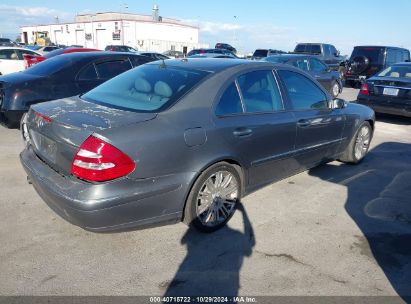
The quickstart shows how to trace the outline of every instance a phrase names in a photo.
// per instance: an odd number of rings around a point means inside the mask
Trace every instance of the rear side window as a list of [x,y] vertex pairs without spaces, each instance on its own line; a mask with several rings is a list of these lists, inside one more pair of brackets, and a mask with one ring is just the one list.
[[232,82],[222,95],[216,109],[216,115],[219,116],[234,114],[242,113],[243,111],[241,103],[241,101],[239,93],[235,84],[235,82]]
[[152,59],[148,57],[144,56],[132,56],[128,58],[131,60],[133,67],[136,67],[141,65],[152,61]]
[[3,49],[5,50],[0,50],[0,59],[7,60],[18,60],[18,57],[15,51],[11,49]]
[[331,56],[336,56],[337,52],[336,48],[332,45],[328,46],[330,47]]
[[269,112],[283,110],[283,106],[281,96],[276,82],[273,75],[272,71],[267,71],[264,70],[260,71],[254,71],[238,77],[239,86],[242,94],[245,111],[249,113],[260,112]]
[[121,61],[109,61],[97,64],[96,65],[96,69],[100,79],[109,79],[114,77],[132,68],[131,63],[127,60],[123,60]]
[[24,59],[24,55],[27,55],[38,56],[38,54],[29,50],[17,50],[18,56],[20,60],[23,60]]
[[298,44],[295,49],[294,51],[300,53],[306,52],[306,45],[304,44]]
[[330,45],[324,45],[323,47],[324,51],[324,55],[328,57],[332,56],[331,55],[331,52]]
[[328,108],[327,96],[318,86],[309,79],[303,75],[295,72],[284,70],[279,70],[278,72],[285,86],[292,104],[294,110],[326,109]]
[[94,64],[92,64],[90,65],[81,71],[78,77],[78,80],[96,80],[98,77]]
[[410,61],[410,52],[408,50],[404,50],[403,53],[403,61]]
[[114,108],[140,112],[157,112],[161,111],[178,100],[206,77],[210,73],[203,71],[193,71],[180,68],[155,64],[148,64],[137,67],[103,83],[103,84],[83,95],[82,98],[88,101]]
[[268,50],[266,50],[258,49],[260,50],[256,50],[253,55],[255,57],[266,57],[268,53]]
[[309,71],[308,63],[308,59],[301,59],[297,60],[293,62],[293,66],[294,66],[301,69],[305,71]]
[[323,71],[327,70],[327,66],[318,60],[316,59],[311,58],[310,61],[310,69],[315,72],[325,72]]
[[308,49],[310,50],[308,52],[312,54],[321,54],[321,46],[319,45],[310,45]]

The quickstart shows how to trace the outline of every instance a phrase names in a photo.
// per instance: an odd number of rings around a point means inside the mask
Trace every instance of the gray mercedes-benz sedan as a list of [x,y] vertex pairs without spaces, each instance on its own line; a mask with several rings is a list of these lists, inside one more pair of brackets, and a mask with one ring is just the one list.
[[323,163],[336,159],[352,163],[359,163],[368,151],[374,128],[374,112],[368,107],[333,99],[319,83],[306,73],[289,65],[231,59],[181,59],[150,63],[121,74],[83,95],[34,105],[21,123],[26,146],[20,157],[29,179],[39,194],[50,207],[69,222],[92,231],[120,230],[183,221],[203,231],[210,232],[222,227],[232,216],[241,197],[263,186]]

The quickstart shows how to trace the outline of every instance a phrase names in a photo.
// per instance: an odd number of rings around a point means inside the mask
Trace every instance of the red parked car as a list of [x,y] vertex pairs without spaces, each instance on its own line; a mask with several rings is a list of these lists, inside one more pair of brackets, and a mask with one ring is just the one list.
[[48,53],[43,56],[25,55],[23,57],[25,61],[25,65],[26,69],[30,67],[35,64],[39,63],[43,61],[58,55],[79,52],[89,52],[100,51],[102,50],[87,48],[79,48],[75,47],[77,48],[70,48],[58,49],[54,51],[52,51]]

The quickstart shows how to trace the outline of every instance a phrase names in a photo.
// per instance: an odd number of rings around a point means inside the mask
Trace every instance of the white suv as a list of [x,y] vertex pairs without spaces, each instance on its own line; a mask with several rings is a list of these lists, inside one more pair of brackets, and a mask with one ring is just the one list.
[[37,52],[23,48],[15,47],[0,47],[0,75],[3,75],[16,72],[21,71],[25,69],[25,64],[23,56],[27,54],[28,55],[42,56]]

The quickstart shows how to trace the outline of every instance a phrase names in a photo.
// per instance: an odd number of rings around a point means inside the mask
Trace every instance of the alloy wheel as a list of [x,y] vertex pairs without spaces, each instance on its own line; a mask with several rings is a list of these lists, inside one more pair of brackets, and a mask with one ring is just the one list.
[[235,205],[239,195],[239,187],[238,182],[234,175],[227,171],[217,171],[210,176],[203,184],[200,188],[197,198],[197,202],[196,211],[198,219],[202,222],[203,225],[210,227],[216,226],[220,224],[230,217],[235,210]]
[[371,132],[369,127],[365,125],[363,126],[362,126],[358,133],[356,140],[356,142],[354,148],[354,153],[357,160],[359,160],[363,158],[366,154],[368,150],[370,144],[371,136]]

